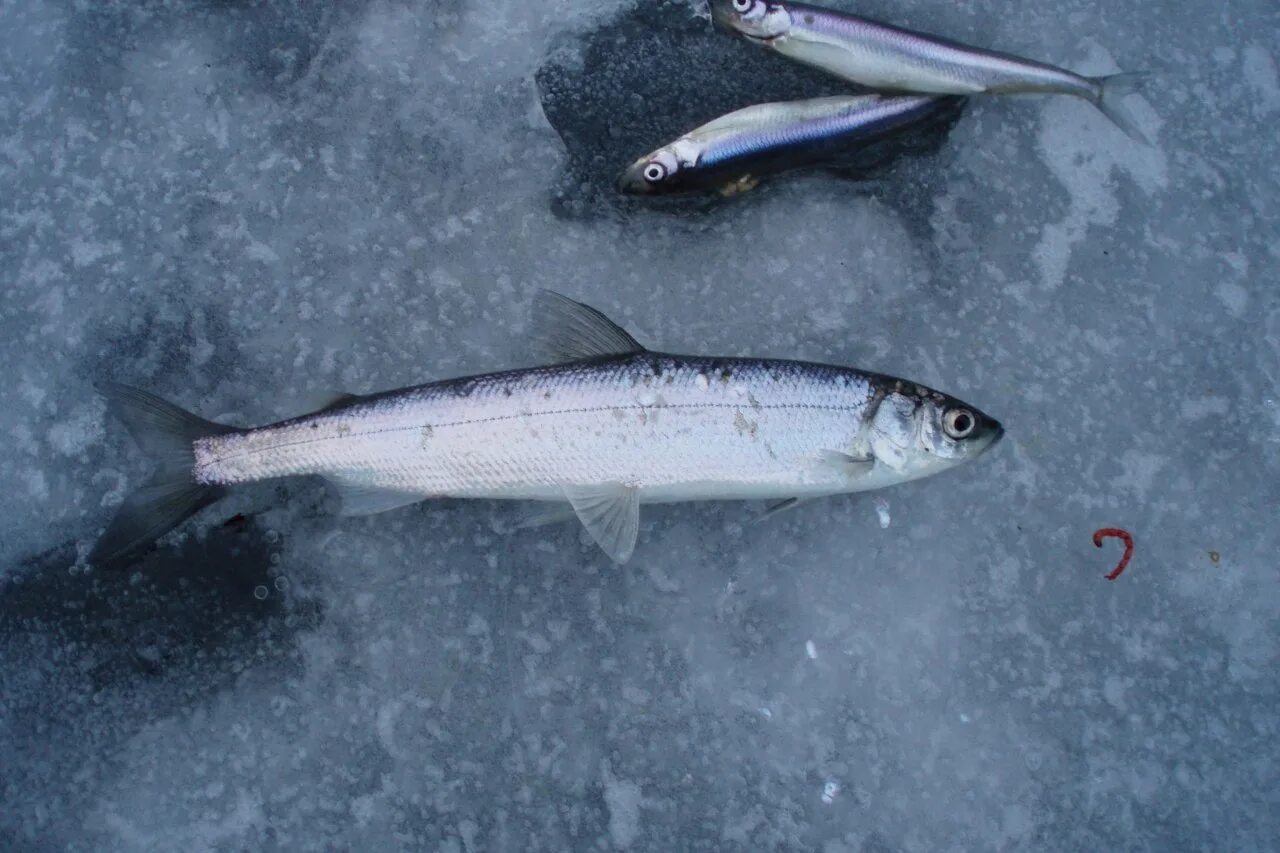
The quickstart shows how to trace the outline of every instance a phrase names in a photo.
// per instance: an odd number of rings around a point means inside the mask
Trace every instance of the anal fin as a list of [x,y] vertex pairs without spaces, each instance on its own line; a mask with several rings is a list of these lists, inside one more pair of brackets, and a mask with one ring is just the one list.
[[373,485],[356,479],[330,476],[328,479],[338,492],[342,502],[341,514],[349,516],[373,515],[423,501],[431,495]]

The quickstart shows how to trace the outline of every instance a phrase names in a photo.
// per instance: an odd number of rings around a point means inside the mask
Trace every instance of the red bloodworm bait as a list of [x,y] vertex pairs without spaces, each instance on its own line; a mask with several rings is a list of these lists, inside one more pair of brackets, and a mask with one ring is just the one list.
[[1114,571],[1106,575],[1107,579],[1113,581],[1117,579],[1127,566],[1132,556],[1134,546],[1132,534],[1122,529],[1116,528],[1103,528],[1094,532],[1093,541],[1096,547],[1102,548],[1104,538],[1118,538],[1124,541],[1125,547],[1125,552]]

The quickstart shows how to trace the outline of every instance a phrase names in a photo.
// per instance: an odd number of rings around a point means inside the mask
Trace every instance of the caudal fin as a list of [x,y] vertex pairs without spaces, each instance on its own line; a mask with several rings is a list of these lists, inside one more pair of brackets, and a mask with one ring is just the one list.
[[1129,72],[1091,79],[1097,86],[1096,105],[1106,116],[1129,136],[1138,141],[1149,145],[1150,141],[1125,103],[1127,97],[1137,91],[1148,75],[1143,72]]
[[109,561],[160,537],[221,496],[222,490],[218,487],[197,483],[193,476],[195,439],[239,431],[234,428],[201,419],[147,392],[117,383],[108,383],[100,388],[110,411],[123,422],[140,448],[158,461],[158,469],[149,481],[127,497],[89,555],[90,563]]

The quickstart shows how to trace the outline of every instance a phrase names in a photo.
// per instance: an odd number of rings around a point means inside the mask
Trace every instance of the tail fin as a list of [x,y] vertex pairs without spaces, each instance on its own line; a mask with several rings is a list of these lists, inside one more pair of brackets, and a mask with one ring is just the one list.
[[1133,115],[1124,103],[1126,98],[1138,90],[1147,74],[1143,72],[1131,72],[1090,79],[1097,85],[1095,103],[1104,114],[1130,137],[1145,144],[1151,144],[1145,133],[1138,125]]
[[140,448],[157,460],[159,468],[149,481],[127,497],[89,555],[89,561],[100,565],[160,537],[221,496],[220,487],[197,483],[193,477],[195,439],[239,431],[235,428],[203,420],[147,392],[117,383],[109,383],[100,388],[110,411],[123,422]]

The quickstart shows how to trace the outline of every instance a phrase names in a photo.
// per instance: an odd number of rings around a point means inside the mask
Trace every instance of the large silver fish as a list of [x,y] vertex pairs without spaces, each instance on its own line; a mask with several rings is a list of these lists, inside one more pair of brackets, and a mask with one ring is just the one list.
[[297,475],[322,475],[337,487],[348,514],[379,512],[434,497],[520,499],[553,502],[577,515],[595,541],[617,562],[628,560],[636,541],[641,503],[715,499],[799,499],[878,488],[938,473],[980,456],[1002,436],[1001,425],[972,406],[911,382],[848,368],[793,361],[668,355],[647,350],[597,310],[555,294],[543,293],[535,303],[535,325],[552,365],[456,379],[340,401],[317,412],[263,427],[240,429],[204,421],[146,392],[116,384],[103,391],[138,443],[162,464],[154,478],[126,499],[89,558],[107,560],[160,537],[236,484]]
[[796,61],[880,91],[965,95],[984,93],[1057,93],[1077,96],[1092,102],[1130,136],[1145,142],[1145,136],[1122,102],[1135,88],[1142,75],[1129,73],[1091,79],[1045,63],[970,46],[813,5],[772,0],[710,0],[713,20],[723,28]]
[[715,189],[726,193],[751,188],[763,176],[823,160],[843,149],[856,149],[945,112],[957,112],[963,99],[922,96],[890,97],[875,95],[825,97],[808,100],[755,105],[729,113],[695,129],[636,161],[618,180],[619,191],[634,194],[663,194]]

